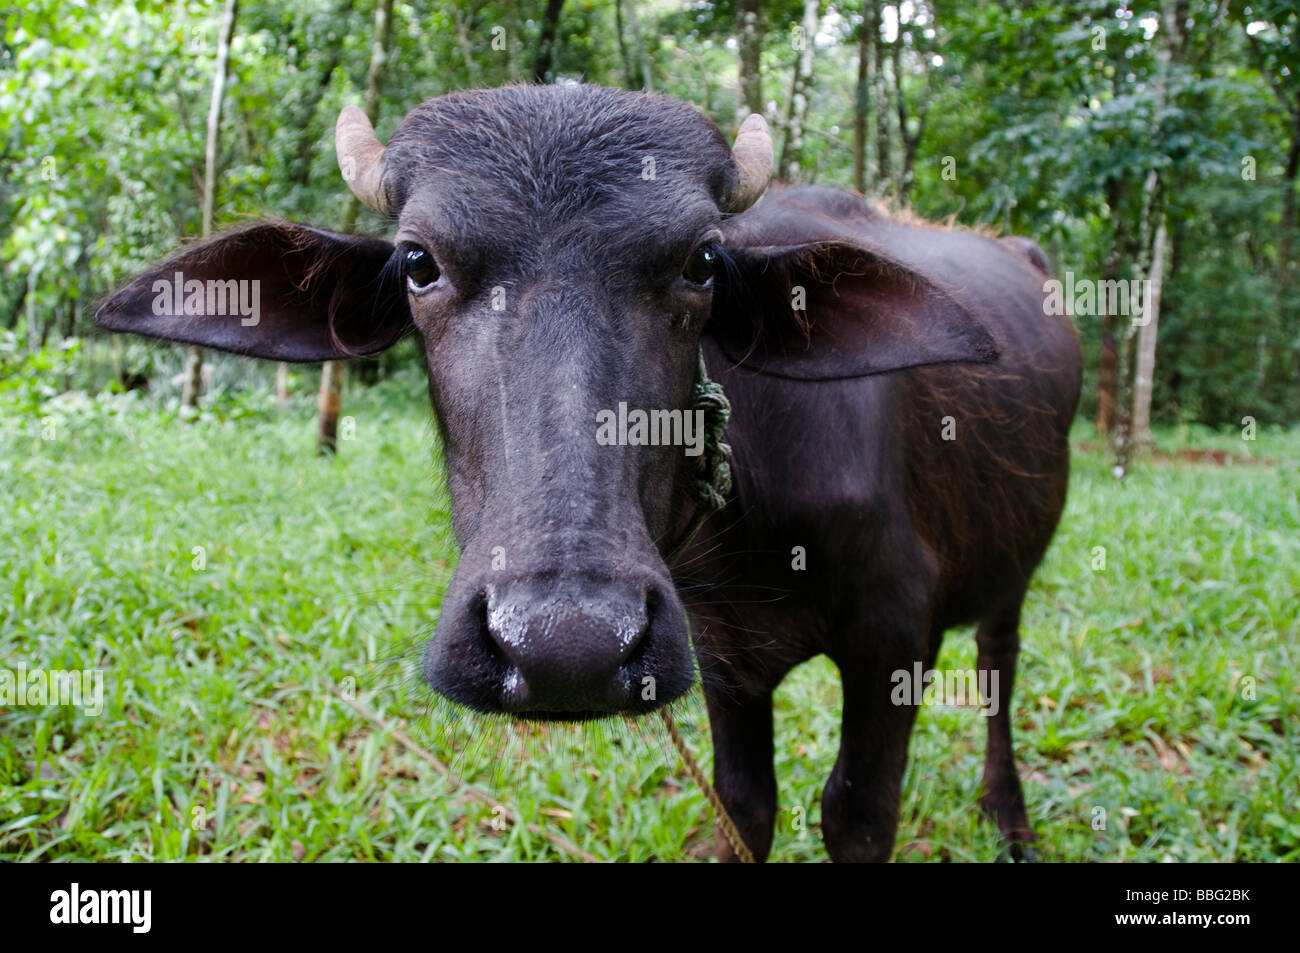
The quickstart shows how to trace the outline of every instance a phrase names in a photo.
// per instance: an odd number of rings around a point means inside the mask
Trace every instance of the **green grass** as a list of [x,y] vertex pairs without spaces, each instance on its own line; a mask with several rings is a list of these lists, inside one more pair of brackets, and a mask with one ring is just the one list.
[[[568,856],[523,825],[501,827],[488,807],[449,789],[427,764],[340,702],[332,691],[355,686],[358,698],[522,817],[602,858],[633,861],[691,859],[711,842],[712,824],[704,797],[686,778],[657,720],[546,728],[463,716],[431,698],[413,669],[454,566],[454,549],[421,382],[406,374],[346,401],[357,432],[334,461],[312,456],[312,413],[306,398],[283,420],[256,406],[188,426],[133,399],[46,405],[46,416],[0,414],[0,666],[105,670],[105,711],[96,718],[71,708],[0,707],[0,856],[7,859],[446,860],[552,860]],[[1116,484],[1100,452],[1077,453],[1068,512],[1027,602],[1015,713],[1016,745],[1030,813],[1048,859],[1102,861],[1294,860],[1300,856],[1297,659],[1300,630],[1300,432],[1268,431],[1250,445],[1231,435],[1163,434],[1162,446],[1214,446],[1273,460],[1271,465],[1152,464]],[[976,811],[985,721],[967,709],[921,709],[912,743],[896,856],[900,860],[993,860],[1000,844]],[[836,669],[822,658],[800,667],[778,692],[777,764],[781,803],[773,859],[824,860],[818,829],[820,791],[835,759],[840,701]],[[708,730],[697,695],[678,714],[686,737],[708,769]],[[952,632],[938,665],[973,668],[970,632]],[[1106,569],[1094,571],[1095,547],[1106,548]],[[204,547],[206,568],[194,569],[194,547]]]

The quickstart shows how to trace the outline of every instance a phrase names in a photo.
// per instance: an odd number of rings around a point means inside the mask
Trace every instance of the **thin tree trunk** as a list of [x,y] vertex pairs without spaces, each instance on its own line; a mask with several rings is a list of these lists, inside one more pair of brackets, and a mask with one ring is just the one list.
[[[392,31],[393,0],[379,0],[376,6],[374,30],[362,109],[373,123],[376,118],[388,61],[388,46]],[[342,363],[328,360],[322,366],[321,382],[318,397],[318,425],[317,454],[334,454],[337,450],[337,434],[345,372]],[[341,231],[349,234],[354,230],[360,206],[355,196],[349,193],[343,216]]]
[[[1114,459],[1113,475],[1122,479],[1127,473],[1134,456],[1135,447],[1134,430],[1135,392],[1139,329],[1130,315],[1125,333],[1123,348],[1119,356],[1116,399],[1116,423],[1110,440]],[[1144,185],[1140,229],[1139,253],[1142,259],[1136,275],[1140,281],[1150,276],[1154,243],[1151,239],[1151,223],[1158,217],[1163,228],[1163,211],[1156,210],[1162,201],[1158,195],[1160,184],[1159,175],[1154,168],[1149,171]]]
[[759,0],[736,0],[737,32],[739,51],[739,84],[741,113],[763,113],[763,100],[761,82],[761,63],[762,27]]
[[17,328],[18,322],[24,311],[27,299],[31,290],[32,270],[28,270],[28,281],[21,286],[18,297],[14,302],[8,318],[7,328],[13,330]]
[[519,46],[517,39],[520,35],[519,15],[518,4],[511,3],[507,6],[505,43],[507,58],[507,71],[511,82],[517,82],[521,80],[518,52]]
[[48,311],[48,317],[42,321],[39,344],[39,350],[44,350],[47,345],[50,332],[53,328],[57,321],[57,303]]
[[325,361],[322,366],[322,374],[318,397],[318,426],[317,449],[318,455],[331,455],[337,453],[337,439],[338,423],[341,410],[342,392],[346,366],[341,361]]
[[565,0],[548,0],[540,35],[533,70],[533,82],[543,84],[548,82],[548,74],[552,71],[555,42],[558,29],[558,20]]
[[627,89],[636,89],[636,72],[633,65],[626,37],[626,32],[624,20],[624,0],[615,0],[616,32],[622,64],[624,69],[624,81]]
[[289,404],[289,364],[280,361],[277,366],[276,388],[277,407],[280,413],[288,412]]
[[[874,192],[878,195],[883,195],[889,190],[892,179],[891,142],[888,104],[889,94],[885,72],[886,45],[880,28],[874,30],[873,41],[875,49],[872,82],[876,104],[876,130],[877,176]],[[876,0],[871,0],[876,16],[877,25],[881,23],[883,5]]]
[[[1097,434],[1112,434],[1116,422],[1116,396],[1119,366],[1117,339],[1119,316],[1112,314],[1108,308],[1103,308],[1100,315],[1100,348],[1097,387],[1097,413],[1094,424]],[[1121,262],[1132,258],[1134,254],[1125,217],[1122,212],[1122,202],[1129,178],[1121,174],[1112,176],[1107,180],[1107,201],[1111,219],[1114,223],[1110,250],[1107,258],[1103,276],[1105,280],[1118,280],[1122,278]]]
[[874,36],[879,32],[878,10],[876,0],[867,0],[863,5],[864,20],[861,26],[858,45],[858,70],[855,94],[854,142],[853,149],[853,186],[861,194],[866,194],[868,128],[872,97],[873,61],[875,50]]
[[901,36],[893,44],[892,55],[893,77],[896,99],[896,107],[899,129],[899,139],[903,147],[902,166],[899,178],[898,196],[900,207],[910,208],[910,189],[912,184],[914,160],[925,129],[929,106],[931,75],[927,72],[927,86],[917,107],[915,132],[909,131],[909,119],[907,105],[902,85],[901,50]]
[[36,305],[35,284],[38,272],[38,268],[34,266],[28,270],[25,295],[26,307],[26,324],[27,350],[31,353],[36,353],[39,349],[39,333],[36,320]]
[[[1156,326],[1164,266],[1166,236],[1164,190],[1165,186],[1153,164],[1148,172],[1143,191],[1139,246],[1142,262],[1138,278],[1150,281],[1151,294],[1143,295],[1144,323],[1140,329],[1130,319],[1120,364],[1117,423],[1112,439],[1115,462],[1113,472],[1120,479],[1126,474],[1134,457],[1149,450],[1151,444],[1150,423],[1150,401],[1154,367]],[[1157,58],[1159,66],[1154,85],[1155,97],[1158,104],[1156,128],[1168,102],[1168,77],[1177,51],[1183,49],[1181,24],[1186,16],[1179,17],[1178,4],[1165,2],[1161,10],[1163,19]]]
[[1155,234],[1150,272],[1150,294],[1143,303],[1145,324],[1141,325],[1138,342],[1133,395],[1132,437],[1134,454],[1140,456],[1149,453],[1152,446],[1152,436],[1150,427],[1153,384],[1161,296],[1162,292],[1167,233],[1163,215]]
[[1121,349],[1118,355],[1115,419],[1110,441],[1114,463],[1112,471],[1115,478],[1122,479],[1128,471],[1132,457],[1132,394],[1130,369],[1134,366],[1137,339],[1136,328],[1130,322],[1126,329]]
[[[1300,304],[1296,302],[1295,286],[1297,270],[1294,254],[1295,248],[1297,171],[1300,167],[1300,107],[1292,110],[1292,132],[1283,179],[1281,226],[1278,243],[1279,269],[1276,285],[1278,306],[1282,327],[1292,329],[1300,327]],[[1279,354],[1283,361],[1281,373],[1287,377],[1287,364],[1292,368],[1290,376],[1299,377],[1296,352],[1288,349]],[[1267,345],[1261,334],[1260,381],[1262,389]]]
[[783,144],[777,177],[788,182],[793,181],[800,170],[804,140],[804,128],[811,89],[813,69],[814,41],[818,26],[818,0],[804,0],[803,5],[801,45],[795,63],[788,114],[786,135]]
[[[204,189],[202,208],[202,235],[207,238],[211,233],[215,195],[220,125],[231,42],[238,12],[238,0],[227,0],[218,41],[217,58],[208,118],[205,158]],[[182,413],[197,411],[202,384],[203,350],[192,344],[187,350],[181,402]]]
[[1101,335],[1097,389],[1097,412],[1094,424],[1095,431],[1099,434],[1111,434],[1115,424],[1116,402],[1116,387],[1118,372],[1118,352],[1116,336],[1117,318],[1104,312],[1101,316]]
[[1296,193],[1297,175],[1300,170],[1300,110],[1293,110],[1292,115],[1292,131],[1282,183],[1281,226],[1278,243],[1280,259],[1279,295],[1286,309],[1292,305],[1290,290],[1294,274],[1293,252],[1296,223]]
[[[75,330],[77,311],[77,307],[76,300],[67,300],[64,312],[64,321],[60,331],[62,338],[67,339],[73,337]],[[78,260],[78,269],[84,268],[84,255]]]
[[626,11],[627,25],[631,35],[631,44],[634,62],[640,75],[641,89],[652,92],[654,88],[651,66],[651,58],[644,44],[641,30],[639,17],[632,0],[620,0]]

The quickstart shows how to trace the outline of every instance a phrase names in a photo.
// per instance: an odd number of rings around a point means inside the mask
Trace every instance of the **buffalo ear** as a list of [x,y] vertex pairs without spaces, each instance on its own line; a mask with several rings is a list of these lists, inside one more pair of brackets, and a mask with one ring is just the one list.
[[392,243],[378,239],[334,233],[288,223],[260,223],[223,234],[188,247],[111,295],[96,311],[95,322],[108,330],[194,344],[243,355],[289,362],[323,361],[365,356],[387,348],[412,326],[407,302],[399,276],[385,267],[393,253]]
[[997,360],[1000,350],[991,335],[955,297],[931,279],[881,253],[841,239],[790,246],[744,246],[732,250],[732,265],[718,283],[709,330],[723,351],[738,367],[781,378],[814,381],[863,377],[911,367],[953,363],[987,363]]

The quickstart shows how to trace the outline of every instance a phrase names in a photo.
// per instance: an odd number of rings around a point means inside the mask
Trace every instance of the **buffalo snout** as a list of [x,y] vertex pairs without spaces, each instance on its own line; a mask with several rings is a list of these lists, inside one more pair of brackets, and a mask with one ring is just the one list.
[[684,694],[691,687],[694,671],[685,613],[669,581],[649,572],[611,578],[571,573],[537,573],[504,580],[499,578],[453,585],[426,656],[425,675],[434,689],[452,700],[483,712],[502,712],[535,720],[583,720],[612,714],[644,714]]

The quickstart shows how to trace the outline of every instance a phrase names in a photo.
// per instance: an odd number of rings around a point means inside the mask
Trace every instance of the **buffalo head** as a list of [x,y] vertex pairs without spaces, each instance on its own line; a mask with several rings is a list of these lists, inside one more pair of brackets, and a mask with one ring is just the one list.
[[[375,353],[412,329],[422,338],[462,556],[424,659],[424,674],[438,693],[476,709],[545,719],[650,711],[689,690],[694,670],[686,619],[664,559],[695,516],[686,482],[694,479],[703,435],[691,406],[701,336],[710,317],[715,275],[725,262],[724,219],[751,206],[767,187],[773,154],[765,122],[751,115],[730,148],[713,123],[685,104],[662,97],[590,87],[521,86],[440,96],[410,112],[383,146],[360,109],[344,109],[335,128],[340,169],[358,199],[395,220],[393,241],[337,234],[285,223],[257,224],[191,247],[107,299],[96,320],[109,328],[284,361],[320,361]],[[211,288],[251,279],[260,289],[257,315],[217,313]]]

